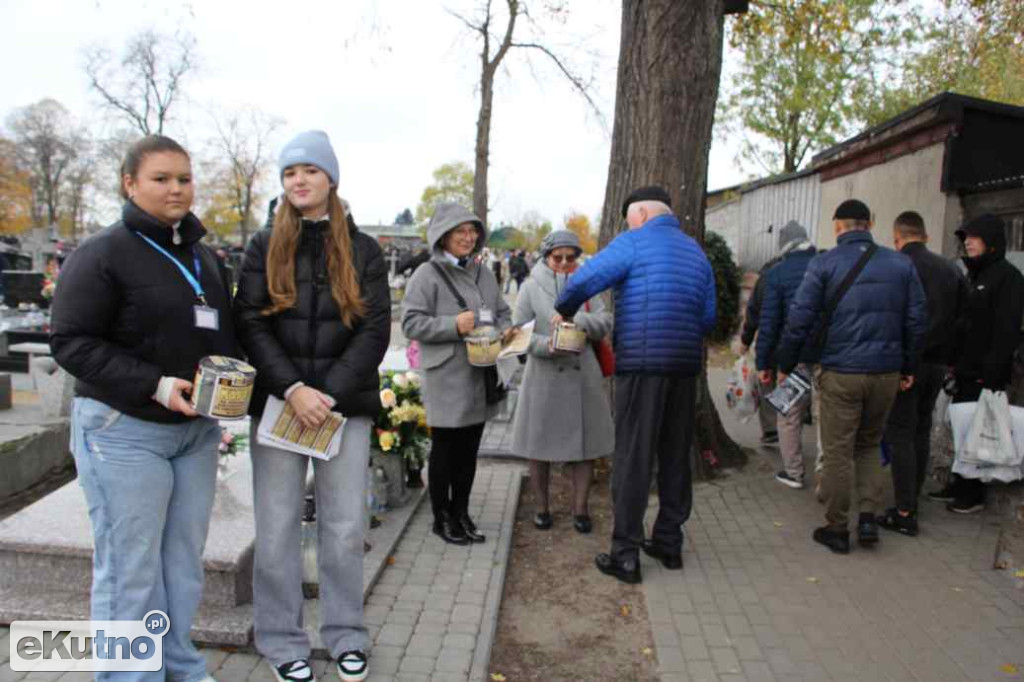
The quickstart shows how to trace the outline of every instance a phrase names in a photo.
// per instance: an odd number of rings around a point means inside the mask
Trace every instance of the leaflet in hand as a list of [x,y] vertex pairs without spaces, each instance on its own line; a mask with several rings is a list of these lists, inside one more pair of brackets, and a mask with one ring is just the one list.
[[340,449],[340,443],[346,418],[337,412],[329,412],[327,419],[317,428],[308,428],[303,425],[290,404],[273,396],[269,396],[256,434],[260,444],[269,446],[325,460],[329,460],[336,456]]
[[502,349],[499,354],[497,359],[500,360],[506,358],[525,354],[528,350],[535,324],[533,320],[523,325],[514,328],[514,333],[502,345]]
[[792,409],[811,389],[811,381],[798,371],[794,371],[774,390],[764,398],[782,415],[788,415]]

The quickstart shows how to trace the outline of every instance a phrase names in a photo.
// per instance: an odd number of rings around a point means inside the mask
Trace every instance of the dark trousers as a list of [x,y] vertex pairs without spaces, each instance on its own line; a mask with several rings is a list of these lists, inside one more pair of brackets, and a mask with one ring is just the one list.
[[902,511],[916,511],[918,499],[925,479],[930,453],[930,441],[933,412],[945,372],[945,366],[921,363],[918,368],[913,386],[910,390],[898,392],[886,424],[884,439],[890,449],[892,475],[896,506]]
[[477,455],[485,424],[481,424],[457,428],[431,427],[431,449],[428,470],[428,485],[434,517],[439,518],[444,511],[454,516],[466,513],[477,467]]
[[615,378],[616,441],[613,458],[612,491],[614,510],[614,526],[611,553],[616,560],[636,559],[644,536],[643,522],[647,506],[653,467],[657,457],[659,510],[651,538],[660,548],[672,553],[681,553],[683,537],[682,526],[689,518],[692,506],[692,484],[690,459],[694,425],[695,377],[678,375],[621,374]]
[[[979,479],[968,479],[952,473],[951,482],[952,491],[957,502],[966,503],[984,503],[986,496],[986,487],[984,482]],[[957,391],[953,398],[953,403],[977,402],[980,398],[983,386],[974,382],[957,383]]]

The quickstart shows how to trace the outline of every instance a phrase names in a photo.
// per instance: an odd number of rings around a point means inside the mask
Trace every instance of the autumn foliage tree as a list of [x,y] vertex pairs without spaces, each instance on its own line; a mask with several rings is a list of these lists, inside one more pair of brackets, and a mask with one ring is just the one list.
[[887,79],[882,85],[880,96],[873,100],[866,116],[868,124],[879,123],[918,103],[944,91],[948,91],[1023,106],[1024,102],[1024,4],[1018,0],[942,0],[939,18],[919,18],[917,49],[907,52],[897,78]]
[[913,34],[905,20],[905,0],[751,0],[748,13],[734,17],[729,34],[730,45],[740,51],[741,63],[721,108],[728,133],[742,135],[741,156],[769,173],[798,171],[810,153],[836,143],[855,123],[862,122],[877,87],[877,79],[887,73],[886,64]]
[[32,226],[32,192],[29,173],[19,167],[14,144],[9,140],[0,138],[0,233],[9,234],[19,233]]
[[597,236],[594,231],[589,217],[584,214],[575,211],[570,213],[564,218],[565,229],[571,231],[576,234],[580,241],[581,246],[585,254],[594,254],[597,250]]
[[465,162],[457,161],[443,164],[432,173],[433,182],[425,188],[415,214],[416,222],[422,226],[426,225],[432,216],[436,204],[442,202],[456,202],[466,207],[473,206],[474,175],[472,170]]

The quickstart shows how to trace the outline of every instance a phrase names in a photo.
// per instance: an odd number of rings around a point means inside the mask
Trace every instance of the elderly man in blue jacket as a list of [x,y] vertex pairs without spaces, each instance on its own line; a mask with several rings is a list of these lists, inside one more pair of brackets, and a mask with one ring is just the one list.
[[[690,516],[692,501],[690,454],[693,436],[696,377],[703,367],[704,338],[715,326],[715,280],[711,265],[698,243],[681,230],[679,221],[671,212],[669,195],[661,187],[643,187],[632,192],[622,207],[629,228],[575,273],[555,305],[556,317],[570,319],[588,298],[614,287],[615,313],[616,392],[615,399],[616,442],[613,458],[612,490],[614,506],[614,528],[610,552],[596,556],[597,569],[626,583],[640,583],[639,549],[671,569],[682,568],[682,525]],[[651,537],[645,541],[643,525],[655,457],[658,462],[659,511]]]
[[884,482],[879,450],[887,417],[898,391],[910,389],[927,327],[927,306],[924,291],[913,264],[907,256],[875,244],[870,231],[873,224],[868,206],[853,198],[840,204],[832,218],[838,246],[812,260],[793,301],[777,357],[780,383],[794,369],[808,343],[821,347],[820,405],[821,435],[824,454],[823,484],[826,507],[826,525],[815,530],[812,539],[839,554],[849,553],[848,517],[851,504],[851,468],[854,474],[859,507],[858,541],[867,548],[879,542],[876,515],[881,510]]

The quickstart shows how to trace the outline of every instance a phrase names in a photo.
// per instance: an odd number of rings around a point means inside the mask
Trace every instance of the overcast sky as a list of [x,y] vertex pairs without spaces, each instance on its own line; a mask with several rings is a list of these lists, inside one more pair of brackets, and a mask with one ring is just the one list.
[[[406,206],[414,210],[434,168],[443,163],[462,159],[472,167],[478,106],[479,45],[446,9],[470,13],[473,0],[343,0],[339,2],[228,0],[195,0],[190,3],[141,0],[0,0],[0,63],[5,64],[0,115],[51,96],[96,130],[104,118],[83,72],[82,48],[100,43],[118,51],[132,34],[149,27],[169,33],[182,29],[195,35],[201,66],[185,84],[188,97],[168,132],[193,149],[210,139],[210,111],[252,104],[287,121],[274,148],[302,129],[319,128],[328,131],[340,160],[340,193],[351,202],[358,222],[389,222]],[[552,43],[597,76],[594,97],[607,120],[606,130],[580,97],[539,56],[511,51],[497,80],[492,132],[490,186],[493,221],[515,221],[532,210],[558,225],[571,209],[596,217],[602,203],[609,155],[621,5],[617,0],[588,0],[568,3],[572,15],[548,34]],[[734,162],[736,144],[714,143],[708,188],[730,186],[748,177]],[[585,44],[588,54],[571,46]]]

